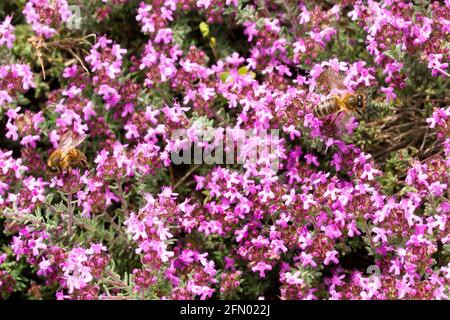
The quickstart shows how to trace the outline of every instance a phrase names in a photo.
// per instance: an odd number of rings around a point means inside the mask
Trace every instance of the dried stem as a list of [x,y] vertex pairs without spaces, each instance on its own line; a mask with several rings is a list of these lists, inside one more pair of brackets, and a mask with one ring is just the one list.
[[111,216],[107,215],[105,215],[106,218],[113,228],[120,233],[122,233],[122,229],[121,228],[114,220]]
[[200,168],[200,164],[196,164],[191,168],[190,169],[178,182],[174,185],[173,190],[175,190],[192,174],[199,166]]
[[448,77],[450,77],[450,74],[438,67],[434,66],[433,68],[437,70]]

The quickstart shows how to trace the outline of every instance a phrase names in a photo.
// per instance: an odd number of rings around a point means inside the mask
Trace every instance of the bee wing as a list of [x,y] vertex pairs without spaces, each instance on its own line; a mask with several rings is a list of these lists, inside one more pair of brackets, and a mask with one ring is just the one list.
[[317,84],[316,91],[322,94],[327,94],[334,89],[342,90],[346,90],[344,83],[345,76],[341,73],[331,68],[327,68],[320,74],[317,80]]
[[73,142],[72,143],[74,148],[78,146],[86,139],[88,135],[86,134],[84,134],[77,137],[78,138],[73,139]]
[[328,82],[330,87],[330,89],[335,89],[346,90],[346,86],[344,84],[345,75],[331,68],[329,68],[324,71],[324,76]]
[[73,139],[72,138],[72,133],[69,131],[68,131],[61,137],[57,148],[55,151],[57,151],[61,152],[67,150],[72,143]]
[[348,133],[349,128],[346,126],[350,125],[350,122],[355,115],[353,113],[349,112],[343,112],[340,116],[337,122],[338,122],[336,126],[341,133]]
[[70,131],[63,135],[61,139],[58,147],[56,151],[59,151],[61,155],[61,159],[63,159],[68,153],[79,145],[86,139],[87,135],[85,134],[82,135],[76,138],[74,138],[73,133]]
[[368,87],[364,87],[364,88],[359,91],[361,91],[364,96],[365,94],[366,100],[372,99],[372,95],[377,92],[377,87],[375,86],[372,86]]

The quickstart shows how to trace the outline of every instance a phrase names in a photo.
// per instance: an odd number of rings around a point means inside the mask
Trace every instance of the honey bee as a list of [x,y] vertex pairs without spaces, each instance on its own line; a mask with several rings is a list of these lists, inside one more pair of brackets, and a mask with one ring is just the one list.
[[71,131],[70,131],[63,135],[56,150],[51,153],[48,159],[47,164],[48,171],[52,174],[58,174],[70,168],[77,167],[87,167],[87,160],[85,155],[80,150],[75,147],[79,146],[86,138],[88,135],[84,134],[76,138]]
[[348,113],[355,112],[362,116],[362,112],[365,110],[367,103],[366,97],[362,94],[348,93],[348,92],[341,95],[334,95],[326,99],[318,104],[314,107],[313,112],[314,116],[318,118],[323,118],[329,115],[343,111]]
[[337,72],[327,69],[321,75],[318,80],[318,84],[325,90],[330,91],[333,89],[337,89],[345,93],[331,95],[331,96],[317,104],[313,109],[314,116],[318,118],[323,118],[329,115],[337,113],[345,112],[348,114],[355,112],[362,116],[367,104],[367,95],[359,93],[349,93],[343,83],[343,76]]

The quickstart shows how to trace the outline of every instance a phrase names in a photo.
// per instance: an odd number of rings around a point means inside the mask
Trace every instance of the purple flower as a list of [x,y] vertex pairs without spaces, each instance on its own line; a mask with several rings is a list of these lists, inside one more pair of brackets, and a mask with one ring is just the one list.
[[11,25],[12,16],[11,15],[7,15],[4,20],[2,24],[0,24],[0,46],[5,45],[6,45],[6,47],[11,49],[13,47],[13,43],[15,39],[14,30],[15,30],[14,26]]
[[254,266],[252,267],[252,271],[255,272],[259,272],[259,276],[262,278],[266,277],[265,276],[265,272],[268,271],[272,270],[272,266],[264,262],[259,262]]

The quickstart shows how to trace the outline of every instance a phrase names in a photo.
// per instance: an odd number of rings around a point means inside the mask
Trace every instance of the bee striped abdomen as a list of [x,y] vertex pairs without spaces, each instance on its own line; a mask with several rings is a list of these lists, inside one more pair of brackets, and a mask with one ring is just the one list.
[[335,96],[333,96],[321,102],[313,108],[313,113],[316,118],[323,118],[331,114],[335,113],[339,111],[339,105],[337,101],[338,98]]

